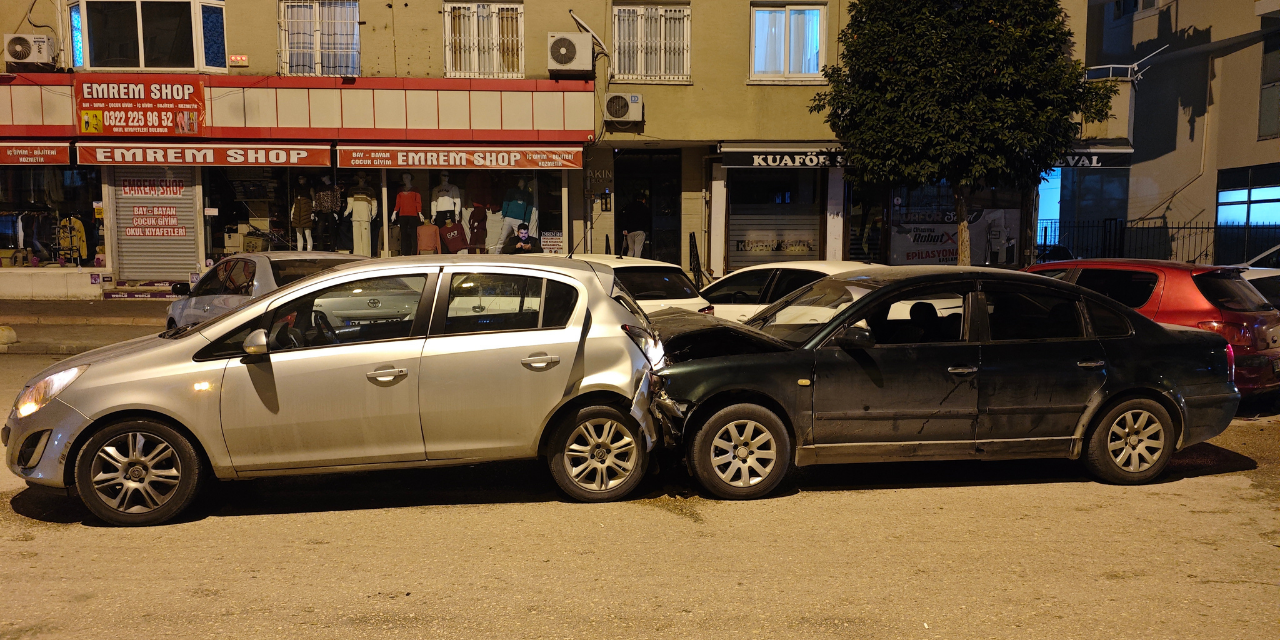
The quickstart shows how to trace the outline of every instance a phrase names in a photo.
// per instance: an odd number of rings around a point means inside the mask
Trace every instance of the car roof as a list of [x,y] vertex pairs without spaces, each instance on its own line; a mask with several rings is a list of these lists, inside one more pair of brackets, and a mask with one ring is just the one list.
[[[425,266],[447,266],[462,265],[479,267],[484,266],[525,266],[543,268],[565,272],[585,272],[591,274],[601,273],[600,269],[583,260],[550,254],[497,255],[485,254],[474,255],[465,254],[442,254],[438,255],[403,256],[380,258],[375,261],[358,261],[334,267],[336,272],[372,267],[371,262],[376,262],[376,266],[396,267],[420,265]],[[601,265],[606,268],[602,274],[611,276],[612,272],[605,263]]]
[[579,254],[575,258],[589,263],[606,265],[612,268],[643,267],[673,267],[677,269],[681,269],[680,265],[666,262],[629,256],[615,256],[604,254]]
[[1184,271],[1195,275],[1223,269],[1238,268],[1229,266],[1207,265],[1166,260],[1127,258],[1109,258],[1105,259],[1076,259],[1050,262],[1034,265],[1031,269],[1038,270],[1057,268],[1083,268],[1093,266],[1110,267],[1139,266],[1172,271]]
[[308,251],[267,251],[263,252],[248,252],[233,254],[222,260],[234,258],[262,258],[274,261],[294,259],[349,259],[353,262],[368,259],[368,257],[336,252]]
[[901,266],[879,266],[849,271],[829,276],[839,280],[880,282],[885,283],[913,279],[931,279],[946,280],[976,278],[980,277],[993,279],[1018,280],[1044,284],[1048,281],[1064,284],[1060,281],[1035,274],[999,268],[972,266],[964,267],[949,265],[903,265]]
[[808,261],[782,261],[749,266],[738,269],[725,275],[726,277],[743,272],[767,269],[782,269],[780,268],[811,270],[820,271],[832,275],[856,269],[883,266],[875,263],[856,261],[830,260],[812,260]]

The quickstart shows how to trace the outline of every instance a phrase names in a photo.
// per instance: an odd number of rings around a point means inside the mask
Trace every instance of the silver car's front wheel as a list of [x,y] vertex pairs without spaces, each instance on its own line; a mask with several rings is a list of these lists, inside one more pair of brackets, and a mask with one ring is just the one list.
[[635,488],[645,473],[647,454],[638,437],[639,433],[634,421],[627,415],[612,407],[598,406],[581,410],[574,420],[561,426],[552,437],[552,453],[549,462],[553,476],[562,489],[574,498],[585,501],[605,501],[620,498]]
[[163,424],[147,421],[128,421],[109,426],[93,435],[81,450],[77,461],[76,482],[78,492],[85,505],[96,515],[112,524],[135,525],[157,524],[171,518],[187,506],[193,497],[201,477],[201,462],[191,444],[184,435]]

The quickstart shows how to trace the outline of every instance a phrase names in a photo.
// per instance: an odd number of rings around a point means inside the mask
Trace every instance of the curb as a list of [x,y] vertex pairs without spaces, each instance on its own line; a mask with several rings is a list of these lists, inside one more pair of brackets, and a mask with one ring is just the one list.
[[0,345],[0,354],[39,355],[74,355],[100,348],[107,345],[71,345],[40,343],[19,343]]
[[145,317],[105,317],[83,316],[57,316],[51,317],[28,315],[0,315],[0,325],[106,325],[117,326],[128,325],[165,327],[167,318]]

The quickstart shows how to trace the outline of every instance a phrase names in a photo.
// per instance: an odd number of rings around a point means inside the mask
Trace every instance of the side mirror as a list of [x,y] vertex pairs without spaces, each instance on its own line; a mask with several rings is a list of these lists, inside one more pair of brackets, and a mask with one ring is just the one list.
[[267,334],[264,329],[258,329],[253,331],[248,335],[243,344],[243,350],[250,355],[264,355],[268,353]]
[[182,282],[171,285],[171,291],[174,295],[181,296],[188,296],[190,293],[190,284]]
[[846,351],[858,350],[870,348],[875,346],[876,342],[873,335],[870,330],[862,327],[854,326],[850,326],[835,338],[836,344],[842,349]]

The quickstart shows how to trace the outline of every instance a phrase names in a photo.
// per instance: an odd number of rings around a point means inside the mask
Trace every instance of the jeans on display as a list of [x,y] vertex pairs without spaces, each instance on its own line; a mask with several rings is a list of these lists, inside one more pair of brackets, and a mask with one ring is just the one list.
[[502,223],[502,227],[492,253],[500,253],[508,238],[518,233],[518,226],[525,223],[521,220],[504,216]]

